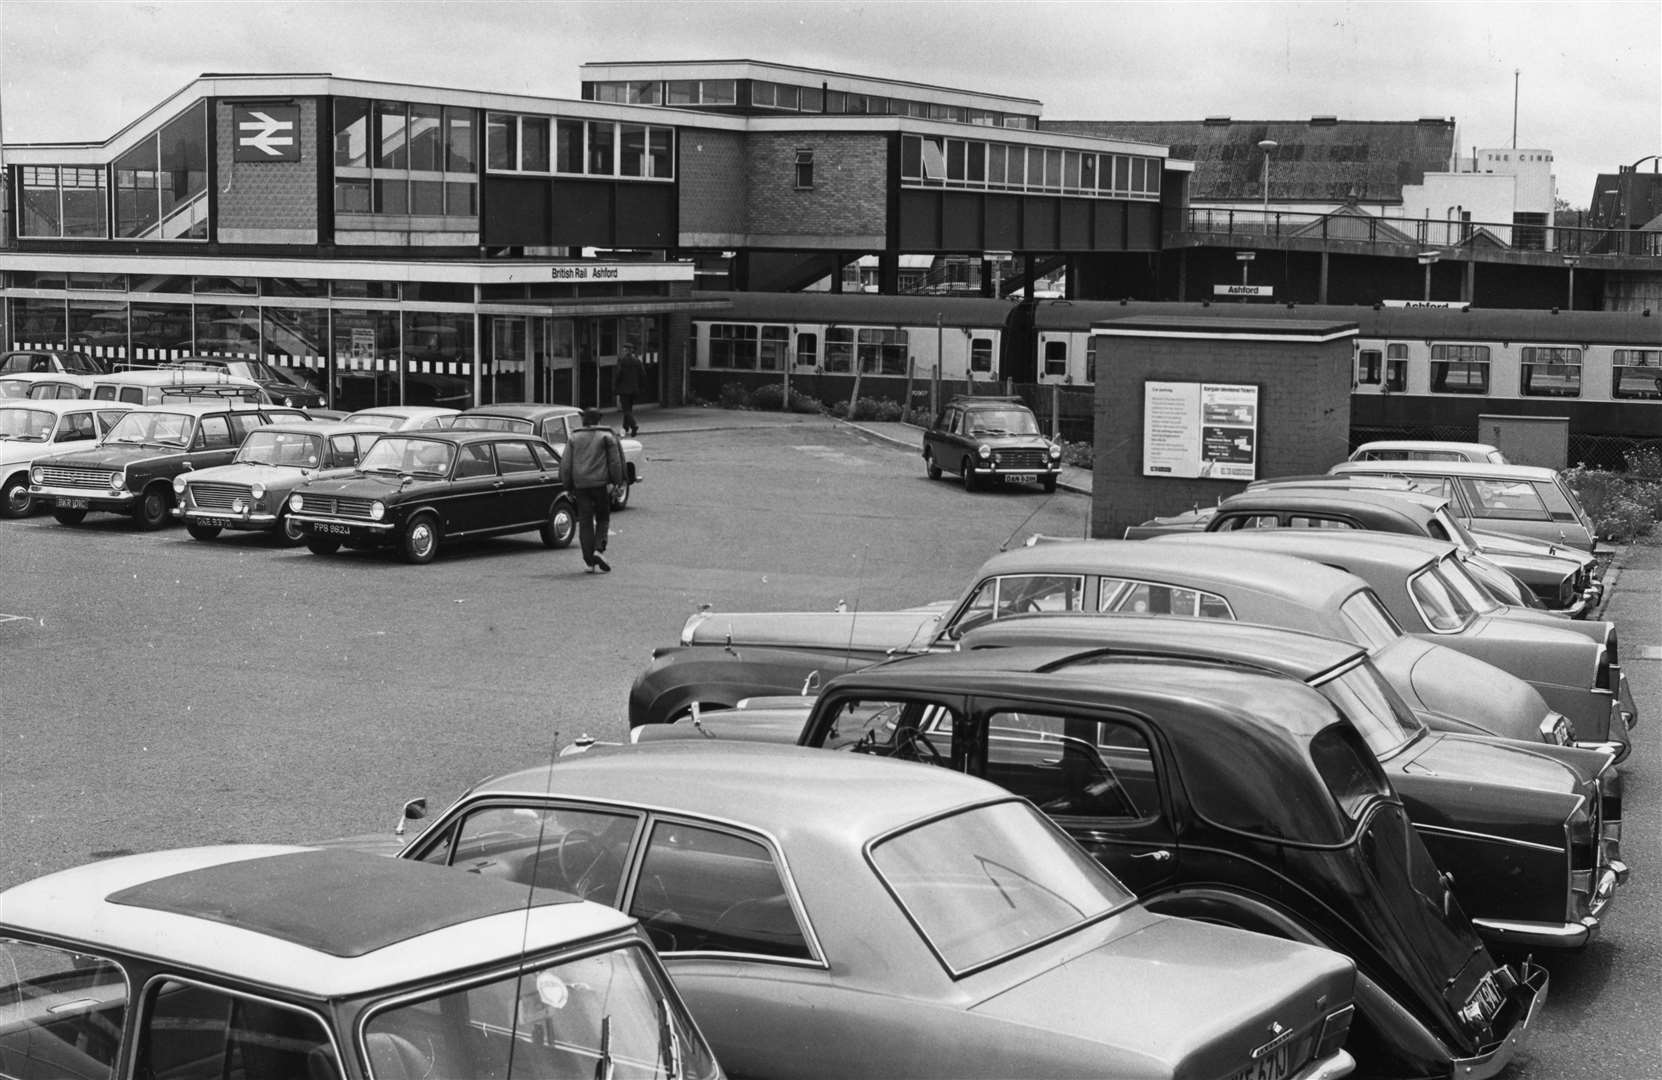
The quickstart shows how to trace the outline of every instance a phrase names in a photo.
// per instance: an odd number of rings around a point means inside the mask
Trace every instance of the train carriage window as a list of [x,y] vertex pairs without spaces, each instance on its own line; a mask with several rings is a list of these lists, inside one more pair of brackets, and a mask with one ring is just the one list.
[[1084,381],[1089,384],[1094,384],[1096,380],[1096,372],[1097,354],[1094,334],[1087,339],[1086,353],[1084,364]]
[[1490,374],[1490,348],[1484,345],[1434,344],[1431,349],[1431,392],[1438,393],[1485,395],[1489,394]]
[[1392,343],[1387,345],[1384,389],[1389,392],[1402,392],[1407,390],[1407,371],[1408,353],[1406,344]]
[[757,366],[759,327],[749,325],[712,323],[709,328],[709,342],[708,361],[709,367],[746,370],[754,370]]
[[1525,396],[1579,397],[1581,393],[1582,352],[1579,348],[1524,346],[1521,351],[1520,380],[1520,393]]
[[1378,350],[1359,350],[1356,380],[1359,385],[1376,385],[1381,382],[1382,356]]
[[762,326],[760,330],[758,365],[761,370],[778,371],[785,367],[790,348],[789,328],[784,326]]
[[1050,340],[1045,343],[1044,354],[1044,374],[1048,376],[1056,376],[1061,377],[1067,375],[1067,342],[1063,340]]
[[858,332],[858,354],[861,373],[869,374],[905,375],[907,371],[908,353],[908,331],[896,328],[861,328]]
[[973,338],[970,344],[970,371],[977,373],[992,373],[992,340],[987,338]]
[[797,337],[795,357],[795,362],[798,367],[812,367],[817,365],[819,361],[818,350],[818,335],[811,333],[799,333]]
[[828,373],[852,373],[854,350],[854,330],[848,327],[829,327],[826,334],[824,369]]
[[1613,396],[1620,399],[1653,399],[1662,398],[1662,349],[1614,349],[1613,354],[1613,376],[1612,380]]

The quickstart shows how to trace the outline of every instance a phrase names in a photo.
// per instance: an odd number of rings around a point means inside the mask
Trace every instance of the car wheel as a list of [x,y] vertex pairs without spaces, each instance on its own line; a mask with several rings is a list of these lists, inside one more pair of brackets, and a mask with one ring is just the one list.
[[1045,476],[1041,482],[1043,491],[1047,493],[1052,493],[1057,489],[1058,478],[1055,476]]
[[132,518],[139,528],[148,531],[161,528],[169,520],[170,499],[165,489],[158,484],[145,490],[140,496],[132,512]]
[[930,452],[924,451],[924,458],[927,475],[932,480],[939,480],[942,475],[942,471]]
[[32,508],[32,498],[29,493],[27,476],[20,474],[6,481],[0,488],[0,517],[15,518],[26,516]]
[[305,533],[300,523],[294,520],[290,511],[285,508],[280,514],[272,534],[277,544],[286,547],[296,546],[305,540]]
[[306,546],[311,553],[318,555],[333,555],[338,551],[341,545],[339,540],[324,538],[313,538],[305,541]]
[[87,515],[87,511],[80,509],[53,509],[53,516],[60,524],[72,526],[80,524]]
[[568,548],[572,542],[578,530],[574,508],[565,497],[557,497],[551,511],[549,521],[540,530],[541,539],[545,546],[552,549]]
[[424,513],[416,516],[407,524],[400,542],[400,556],[405,562],[418,565],[430,563],[434,559],[439,545],[440,531],[436,520],[432,514]]
[[960,472],[963,489],[968,492],[976,491],[979,485],[973,469],[971,460],[967,457],[961,461]]
[[613,485],[610,489],[610,499],[611,509],[616,511],[625,509],[628,505],[633,484],[626,482],[618,485]]
[[207,526],[194,522],[187,522],[187,530],[190,536],[196,540],[205,541],[213,540],[222,532],[222,528],[217,526]]

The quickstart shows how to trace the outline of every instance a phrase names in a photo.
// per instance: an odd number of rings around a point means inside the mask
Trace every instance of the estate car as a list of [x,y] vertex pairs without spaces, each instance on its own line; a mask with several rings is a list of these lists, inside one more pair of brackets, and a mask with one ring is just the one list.
[[399,1080],[498,1077],[674,1077],[680,1080],[720,1080],[721,1069],[638,925],[615,910],[550,891],[349,851],[235,844],[119,857],[47,876],[0,893],[0,1072],[12,1080]]
[[1597,543],[1596,526],[1572,490],[1555,469],[1487,462],[1447,461],[1409,461],[1399,462],[1353,461],[1334,466],[1332,473],[1343,475],[1399,475],[1407,478],[1419,489],[1450,500],[1457,515],[1467,527],[1555,542],[1586,552],[1594,552]]
[[252,381],[263,387],[272,401],[283,405],[305,408],[320,408],[325,405],[326,395],[316,387],[272,364],[262,360],[207,357],[191,357],[168,362],[166,368],[218,373]]
[[287,504],[292,491],[308,480],[344,475],[352,471],[367,448],[380,436],[380,432],[342,423],[302,422],[275,424],[252,432],[246,437],[231,464],[179,474],[173,481],[176,505],[172,513],[183,520],[190,535],[197,540],[212,540],[224,530],[269,532],[285,545],[302,543],[305,534],[293,519]]
[[90,445],[106,433],[126,410],[122,407],[97,405],[84,399],[28,400],[0,400],[0,517],[15,518],[28,514],[34,506],[29,490],[31,464],[36,458],[80,445]]
[[1499,464],[1507,464],[1504,453],[1492,445],[1479,443],[1435,440],[1376,440],[1363,443],[1350,454],[1348,460],[1355,462],[1390,461],[1469,461]]
[[938,480],[944,471],[958,474],[965,490],[974,490],[984,484],[1038,484],[1047,492],[1054,491],[1061,471],[1061,447],[1043,435],[1035,415],[1018,397],[957,395],[944,406],[923,436],[922,455],[929,478]]

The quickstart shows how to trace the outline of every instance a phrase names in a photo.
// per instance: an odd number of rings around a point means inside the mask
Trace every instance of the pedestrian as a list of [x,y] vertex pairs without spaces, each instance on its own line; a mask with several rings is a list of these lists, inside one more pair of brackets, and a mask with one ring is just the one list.
[[578,519],[581,551],[589,572],[610,573],[611,567],[605,556],[609,531],[612,487],[623,483],[625,478],[624,456],[618,437],[610,428],[600,426],[602,414],[599,408],[587,407],[582,410],[582,427],[571,433],[560,461],[560,481],[573,499]]
[[640,392],[643,379],[643,369],[640,359],[632,349],[626,349],[618,359],[614,375],[613,384],[622,414],[621,422],[625,434],[633,439],[639,430],[634,414],[635,401]]

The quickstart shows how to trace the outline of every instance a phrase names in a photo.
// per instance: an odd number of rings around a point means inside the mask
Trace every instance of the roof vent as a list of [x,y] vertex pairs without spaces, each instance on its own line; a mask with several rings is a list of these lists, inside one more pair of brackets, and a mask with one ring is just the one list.
[[1330,126],[1335,125],[1339,122],[1337,115],[1317,115],[1312,117],[1309,123],[1313,126]]
[[1216,115],[1212,116],[1207,116],[1203,122],[1207,125],[1227,125],[1232,122],[1231,117],[1226,115]]

